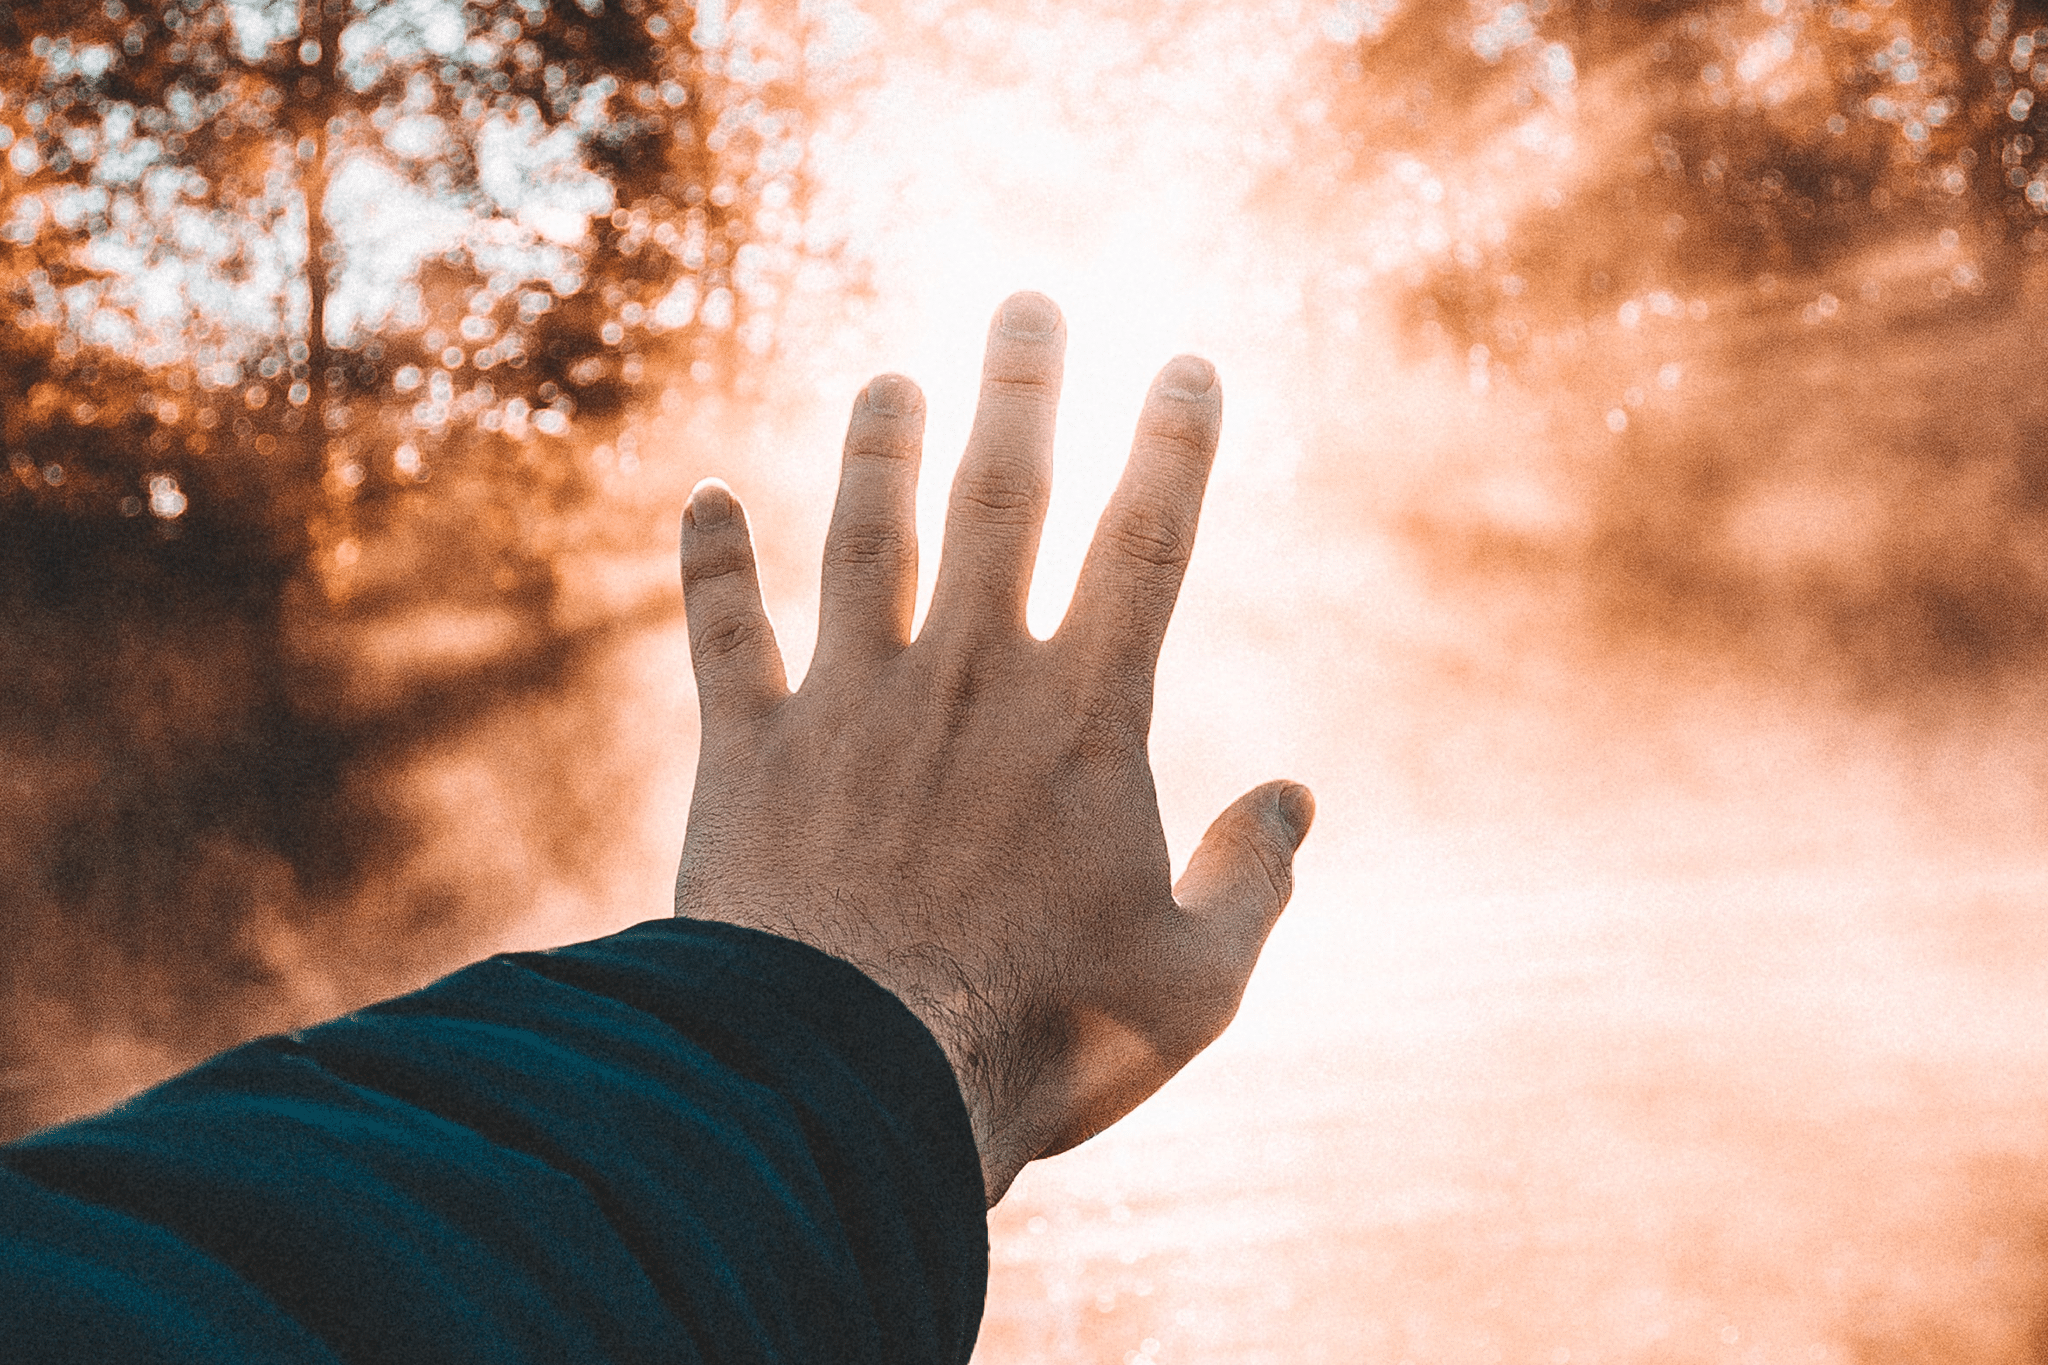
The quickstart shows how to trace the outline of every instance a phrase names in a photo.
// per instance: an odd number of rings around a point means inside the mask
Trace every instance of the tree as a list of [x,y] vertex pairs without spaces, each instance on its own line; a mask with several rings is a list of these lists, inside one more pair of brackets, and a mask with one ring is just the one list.
[[[1406,14],[1400,30],[1369,42],[1371,71],[1351,99],[1353,121],[1376,125],[1372,106],[1407,108],[1402,88],[1433,81],[1444,97],[1427,130],[1388,140],[1448,157],[1553,104],[1592,101],[1611,129],[1588,129],[1600,164],[1574,186],[1563,212],[1521,213],[1511,261],[1457,262],[1430,284],[1429,296],[1452,319],[1470,312],[1570,313],[1597,276],[1618,299],[1645,285],[1698,293],[1770,274],[1781,279],[1817,276],[1911,226],[1969,227],[1996,257],[2019,249],[2048,212],[2048,147],[2036,148],[2033,79],[2036,24],[2048,23],[2048,8],[2032,3],[1866,2],[1675,0],[1657,5],[1509,4],[1465,34],[1444,31],[1440,15]],[[1487,286],[1495,265],[1523,269],[1524,291],[1505,303]],[[1586,231],[1591,220],[1651,224],[1649,234]],[[1433,54],[1410,63],[1390,62],[1387,43]]]
[[[54,995],[103,1020],[176,1037],[187,1055],[238,1034],[243,997],[275,986],[251,920],[327,912],[413,838],[384,781],[407,752],[525,692],[549,687],[618,621],[563,624],[553,556],[599,479],[635,461],[636,420],[728,382],[737,359],[771,346],[777,282],[800,247],[801,139],[792,39],[754,14],[629,0],[112,0],[97,7],[26,0],[0,9],[0,431],[8,473],[0,481],[1,749],[15,834],[0,862],[11,996]],[[400,621],[428,604],[489,624],[480,641],[381,674],[363,654],[364,622]],[[22,1008],[0,1060],[49,1055]],[[134,987],[79,1007],[87,976]]]
[[1678,0],[1646,5],[1547,1],[1486,6],[1463,24],[1418,7],[1359,37],[1341,116],[1392,160],[1453,169],[1550,127],[1565,130],[1571,156],[1502,152],[1454,229],[1421,262],[1403,300],[1410,336],[1451,350],[1484,392],[1490,375],[1516,379],[1554,415],[1561,466],[1547,471],[1570,513],[1535,529],[1419,509],[1414,541],[1449,577],[1554,576],[1548,600],[1577,602],[1592,639],[1638,653],[1646,643],[1737,658],[1886,706],[1922,709],[1947,696],[1968,717],[1982,700],[2026,689],[2048,655],[2047,400],[2018,356],[2033,348],[2048,245],[2048,7],[2031,0]]

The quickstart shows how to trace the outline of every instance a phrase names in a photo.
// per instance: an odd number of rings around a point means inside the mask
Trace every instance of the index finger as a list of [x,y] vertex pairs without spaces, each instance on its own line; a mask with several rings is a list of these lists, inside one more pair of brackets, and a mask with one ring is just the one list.
[[1100,521],[1081,571],[1070,610],[1056,636],[1095,667],[1122,681],[1143,679],[1142,697],[1149,706],[1151,677],[1193,548],[1201,506],[1220,431],[1221,391],[1212,366],[1198,357],[1183,354],[1164,367],[1147,395],[1126,469]]

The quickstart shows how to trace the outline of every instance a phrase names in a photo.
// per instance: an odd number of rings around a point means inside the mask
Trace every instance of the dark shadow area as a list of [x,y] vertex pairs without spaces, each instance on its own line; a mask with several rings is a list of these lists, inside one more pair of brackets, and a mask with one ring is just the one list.
[[[7,828],[0,863],[0,1139],[72,1113],[245,1036],[419,982],[488,944],[536,891],[435,852],[441,842],[516,841],[529,881],[596,886],[610,805],[604,709],[583,696],[609,650],[677,612],[673,593],[591,607],[572,560],[670,553],[663,535],[615,505],[655,428],[732,389],[739,367],[771,352],[777,280],[801,254],[800,92],[783,35],[696,30],[690,9],[628,0],[532,5],[170,2],[0,6],[0,459],[0,782]],[[428,757],[505,744],[511,733],[548,752],[491,756],[541,821],[475,811],[473,830],[438,829],[414,787]],[[132,1062],[96,1073],[100,1042]]]

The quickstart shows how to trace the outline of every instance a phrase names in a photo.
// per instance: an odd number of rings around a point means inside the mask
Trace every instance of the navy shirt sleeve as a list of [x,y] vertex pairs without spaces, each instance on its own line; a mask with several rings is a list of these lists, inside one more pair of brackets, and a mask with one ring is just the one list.
[[320,1026],[238,1047],[103,1114],[0,1149],[0,1357],[33,1361],[242,1362],[788,1362],[958,1365],[970,1356],[986,1290],[987,1246],[980,1163],[953,1073],[932,1037],[897,999],[849,965],[796,942],[710,921],[660,920],[566,949],[493,957],[418,991]]

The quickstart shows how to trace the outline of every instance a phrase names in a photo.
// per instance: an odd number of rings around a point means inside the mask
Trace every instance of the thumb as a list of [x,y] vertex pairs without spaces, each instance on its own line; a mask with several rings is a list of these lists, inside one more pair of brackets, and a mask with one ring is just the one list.
[[1226,808],[1209,827],[1174,890],[1182,909],[1228,932],[1240,933],[1253,946],[1261,944],[1292,893],[1292,858],[1314,818],[1314,799],[1306,787],[1287,781],[1272,781],[1253,789]]

